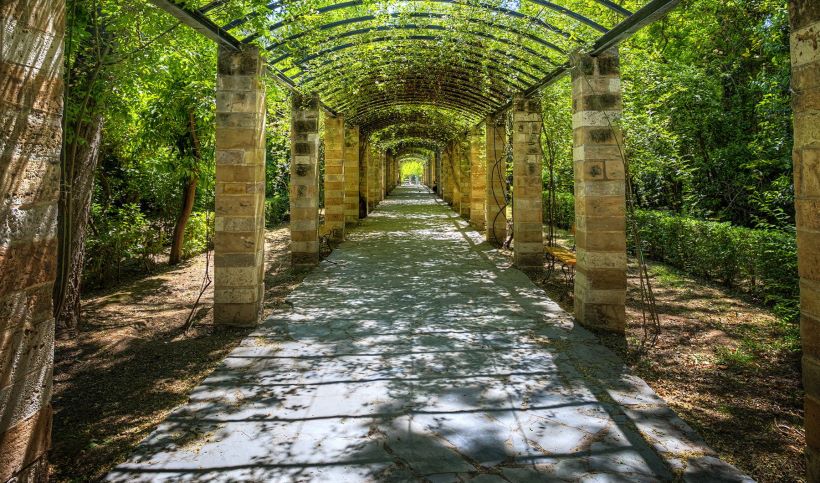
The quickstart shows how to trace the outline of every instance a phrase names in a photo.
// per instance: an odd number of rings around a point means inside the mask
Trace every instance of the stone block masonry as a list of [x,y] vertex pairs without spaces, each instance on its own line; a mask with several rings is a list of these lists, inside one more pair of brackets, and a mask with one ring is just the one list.
[[484,143],[485,130],[483,126],[473,130],[470,134],[470,177],[471,181],[470,186],[470,220],[477,231],[484,231],[485,227],[486,176],[486,152]]
[[791,28],[790,50],[791,57],[794,123],[794,146],[793,151],[795,202],[798,256],[798,266],[800,281],[800,324],[803,353],[802,367],[803,371],[807,466],[807,481],[813,483],[820,482],[820,4],[815,0],[791,0],[789,7]]
[[265,90],[262,80],[263,62],[257,49],[249,47],[240,54],[225,48],[219,48],[216,102],[216,152],[214,290],[214,316],[217,324],[253,327],[260,319],[264,288],[264,205],[265,183]]
[[622,135],[617,123],[622,110],[618,51],[614,49],[596,57],[580,56],[573,59],[572,82],[575,199],[577,263],[574,289],[576,318],[585,326],[621,333],[625,330],[626,270],[625,208],[625,169],[621,151]]
[[466,219],[470,219],[472,190],[471,185],[471,175],[470,142],[469,137],[458,144],[458,149],[459,183],[461,197],[459,207],[459,214]]
[[359,218],[362,219],[366,217],[370,211],[369,200],[369,175],[371,159],[370,158],[370,149],[367,142],[362,142],[360,138],[359,165],[359,191],[358,195],[359,199]]
[[359,156],[360,152],[359,141],[359,128],[355,126],[345,126],[344,167],[344,183],[345,187],[344,198],[344,205],[345,225],[350,226],[354,225],[358,222],[359,214]]
[[327,117],[324,122],[324,158],[325,162],[324,185],[325,207],[325,223],[330,239],[337,243],[343,241],[345,236],[345,143],[344,116]]
[[46,481],[48,477],[47,451],[50,445],[52,413],[51,404],[55,324],[53,316],[52,293],[57,271],[57,209],[60,179],[61,122],[63,107],[63,45],[65,22],[65,2],[61,0],[9,0],[0,4],[0,142],[0,481]]
[[485,190],[486,188],[485,218],[486,240],[496,246],[500,246],[504,241],[506,237],[507,222],[505,210],[505,181],[507,164],[505,147],[506,141],[506,129],[503,119],[487,118],[486,123],[486,160],[487,164]]
[[542,152],[540,138],[542,124],[540,103],[534,99],[514,97],[513,104],[513,232],[514,264],[523,271],[532,273],[542,271],[544,264],[543,221],[542,196]]
[[319,147],[320,143],[319,126],[319,100],[317,95],[300,96],[295,94],[292,99],[291,152],[292,159],[291,166],[290,199],[291,219],[290,223],[292,260],[293,268],[299,270],[313,267],[319,264]]

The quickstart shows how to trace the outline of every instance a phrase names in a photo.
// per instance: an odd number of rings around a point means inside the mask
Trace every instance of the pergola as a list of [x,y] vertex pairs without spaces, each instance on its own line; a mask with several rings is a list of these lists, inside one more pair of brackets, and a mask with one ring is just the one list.
[[[219,45],[216,120],[215,321],[229,325],[256,325],[261,317],[264,272],[265,80],[270,78],[292,91],[291,233],[293,266],[306,269],[319,263],[320,236],[343,240],[346,227],[365,217],[398,182],[400,160],[425,159],[424,181],[496,245],[513,235],[514,263],[525,272],[543,269],[541,114],[538,91],[565,75],[572,75],[573,135],[576,206],[577,275],[575,281],[575,316],[585,326],[616,332],[624,332],[626,285],[626,176],[618,122],[622,104],[618,44],[674,7],[679,0],[300,0],[262,4],[231,0],[151,1]],[[47,469],[44,456],[49,444],[53,319],[50,303],[56,268],[56,217],[29,223],[24,213],[33,206],[55,205],[60,176],[54,176],[54,160],[59,159],[65,0],[11,0],[0,5],[0,112],[4,131],[0,143],[2,206],[0,213],[0,320],[10,356],[1,360],[0,480],[36,478]],[[794,95],[794,168],[800,276],[809,481],[820,481],[820,186],[820,4],[815,0],[791,0],[792,84]],[[320,151],[324,153],[325,225],[319,223]],[[513,199],[506,199],[506,164],[512,163]],[[507,204],[512,202],[512,233],[508,234]]]

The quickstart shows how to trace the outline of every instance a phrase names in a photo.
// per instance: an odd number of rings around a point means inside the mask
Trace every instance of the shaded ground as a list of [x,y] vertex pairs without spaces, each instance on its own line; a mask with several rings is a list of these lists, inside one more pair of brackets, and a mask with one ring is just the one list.
[[[213,285],[205,293],[195,314],[195,325],[186,335],[181,330],[196,298],[204,275],[205,259],[204,253],[180,265],[85,297],[83,301],[83,327],[78,339],[57,341],[55,358],[54,409],[54,439],[50,459],[53,481],[86,481],[98,479],[129,454],[137,443],[175,407],[187,401],[190,392],[239,342],[249,331],[214,327],[212,313]],[[290,272],[289,231],[286,225],[267,232],[266,271],[266,312],[277,307],[302,278]]]
[[[629,280],[627,341],[600,335],[606,344],[621,355],[635,373],[640,376],[688,423],[694,427],[720,456],[760,482],[805,482],[803,413],[798,330],[796,324],[783,323],[759,304],[718,285],[689,276],[663,264],[650,263],[650,272],[661,323],[661,332],[656,345],[642,356],[638,351],[643,334],[637,266],[629,265]],[[566,309],[572,311],[571,288],[559,277],[539,283]]]
[[396,191],[288,297],[291,307],[277,311],[235,349],[217,369],[192,392],[189,403],[174,411],[127,461],[107,476],[112,481],[359,481],[669,481],[681,476],[698,481],[745,481],[736,470],[715,458],[694,432],[669,409],[642,380],[630,374],[619,358],[573,321],[521,272],[515,269],[451,211],[428,194],[405,188]]

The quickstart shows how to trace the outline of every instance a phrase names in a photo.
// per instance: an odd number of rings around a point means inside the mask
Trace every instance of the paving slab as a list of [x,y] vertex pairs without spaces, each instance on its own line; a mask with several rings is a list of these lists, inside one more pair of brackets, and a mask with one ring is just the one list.
[[133,455],[107,475],[107,481],[235,481],[318,482],[420,481],[431,482],[532,482],[753,481],[722,460],[641,379],[630,373],[621,360],[561,309],[443,203],[423,188],[399,187],[288,297],[292,307],[269,316],[191,395],[189,403],[175,410],[137,449]]

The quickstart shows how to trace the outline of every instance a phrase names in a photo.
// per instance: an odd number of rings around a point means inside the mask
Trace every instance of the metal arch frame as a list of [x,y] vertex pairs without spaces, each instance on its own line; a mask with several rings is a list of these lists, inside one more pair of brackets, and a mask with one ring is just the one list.
[[[415,120],[422,121],[425,119],[434,119],[439,118],[443,119],[458,118],[463,116],[464,112],[460,109],[449,107],[435,106],[431,104],[420,106],[415,104],[411,107],[401,106],[389,106],[380,108],[370,112],[368,116],[364,119],[360,120],[359,125],[361,132],[365,133],[400,122],[405,122],[409,120]],[[396,108],[404,108],[404,110],[396,110]]]
[[[532,85],[525,82],[510,73],[504,72],[504,70],[492,68],[492,72],[500,75],[500,79],[506,84],[522,90],[527,89]],[[369,64],[370,69],[364,72],[358,71],[355,73],[365,75],[371,75],[377,73],[377,69],[379,69],[401,63],[395,59],[384,62]],[[301,85],[312,86],[323,86],[330,82],[328,79],[323,79],[318,76],[310,76],[303,81]],[[476,69],[476,73],[486,78],[488,74],[479,70],[485,66],[471,57],[462,59],[462,63],[467,65]],[[460,65],[454,65],[450,72],[461,74],[469,74],[473,73]],[[325,69],[318,72],[322,73],[326,70],[339,68],[345,61],[341,59],[331,64],[325,64]],[[500,65],[500,67],[507,67],[497,62],[493,62],[494,65]],[[302,75],[294,77],[295,79]]]
[[[447,74],[446,81],[453,80],[453,85],[473,89],[475,93],[481,92],[490,94],[490,96],[507,99],[511,93],[501,90],[494,85],[488,88],[478,85],[483,81],[479,78],[469,77],[462,75],[468,71],[459,70]],[[354,82],[361,78],[365,82],[385,81],[385,84],[404,82],[426,82],[440,86],[440,81],[431,74],[426,73],[422,73],[403,76],[400,81],[392,81],[388,78],[379,78],[378,72],[370,70],[362,73],[358,73],[362,77],[347,77],[343,78],[343,82]],[[337,86],[334,90],[328,91],[334,94],[343,89]]]
[[[380,16],[372,15],[366,15],[357,17],[344,19],[320,25],[312,29],[300,32],[283,39],[276,43],[266,47],[267,50],[271,51],[305,36],[308,32],[328,30],[338,27],[362,23],[381,18]],[[534,34],[515,28],[505,28],[506,26],[501,25],[478,18],[472,17],[463,17],[466,21],[483,25],[505,32],[527,38],[546,47],[564,54],[567,53],[556,45]],[[398,13],[392,13],[388,15],[391,18],[398,18],[406,16],[410,18],[418,18],[439,19],[443,20],[452,19],[454,15],[434,12],[411,12],[406,14]],[[241,41],[244,43],[257,39],[258,33]]]
[[[381,101],[404,100],[423,101],[427,101],[431,103],[439,103],[442,99],[433,98],[425,93],[402,92],[398,92],[390,97],[386,96],[374,97],[360,104],[355,101],[341,103],[338,107],[344,111],[348,109],[354,109],[358,112],[362,104],[366,105]],[[461,95],[458,91],[450,89],[446,89],[441,92],[446,95],[448,100],[468,108],[479,110],[484,110],[499,105],[498,101],[494,102],[486,98],[477,97],[470,95]]]
[[395,151],[402,149],[406,145],[409,147],[423,147],[434,151],[442,148],[446,146],[447,142],[438,142],[423,138],[405,138],[403,139],[381,144],[385,150]]
[[373,132],[402,122],[413,123],[430,122],[431,124],[443,122],[452,124],[452,121],[448,119],[451,114],[442,114],[436,113],[435,115],[428,111],[417,110],[398,113],[387,113],[382,117],[378,117],[374,120],[359,124],[360,128],[362,132]]
[[436,130],[441,134],[437,135],[426,135],[433,139],[448,139],[452,138],[451,134],[458,135],[458,131],[446,131],[446,126],[438,125],[428,125],[418,122],[409,122],[407,123],[395,124],[378,129],[369,131],[367,131],[368,135],[373,135],[378,136],[380,133],[389,134],[388,130],[395,127],[398,132],[394,134],[399,137],[404,136],[409,133],[404,131],[410,131],[411,136],[414,133],[428,133]]
[[[442,25],[430,24],[391,24],[389,25],[379,25],[371,27],[366,27],[347,31],[341,34],[328,37],[325,41],[330,42],[350,37],[354,37],[374,32],[389,32],[403,30],[411,30],[415,31],[426,30],[434,30],[444,32],[451,32],[457,35],[469,35],[480,37],[510,46],[514,49],[519,49],[536,58],[543,59],[545,56],[522,44],[518,44],[509,39],[478,31],[470,30],[453,31]],[[274,65],[293,56],[293,53],[288,52],[271,61]],[[568,53],[556,45],[551,44],[551,49],[562,54]],[[548,57],[545,59],[552,65],[556,65],[554,61]],[[270,47],[267,50],[272,51]]]
[[[322,56],[360,46],[378,43],[391,42],[425,40],[433,41],[442,40],[452,40],[446,37],[440,37],[424,35],[413,35],[401,38],[379,37],[363,43],[350,43],[338,45],[307,57],[300,59],[298,64],[283,70],[286,75],[288,71],[299,68],[306,63]],[[509,64],[507,67],[537,82],[540,78],[523,70],[515,65]],[[492,56],[482,57],[490,60],[494,60]],[[540,72],[544,72],[542,69],[536,69]],[[496,60],[494,63],[499,64]]]
[[[570,38],[570,34],[555,26],[537,17],[535,17],[513,10],[483,2],[479,0],[475,4],[461,0],[406,0],[415,2],[426,1],[440,3],[452,4],[467,7],[477,7],[513,18],[524,19],[529,23],[546,29],[566,38]],[[314,10],[308,13],[316,13],[321,15],[333,11],[360,6],[365,4],[365,0],[347,0],[349,1],[332,4]],[[258,13],[253,13],[247,15],[241,19],[237,19],[221,27],[226,30],[231,30],[242,25],[252,18],[258,15]],[[269,30],[274,31],[309,14],[305,12],[296,15],[286,20],[281,20],[271,25]],[[283,5],[281,2],[271,2],[267,6],[270,10]]]
[[[361,102],[370,102],[382,100],[389,100],[399,98],[428,99],[432,102],[437,102],[442,96],[446,96],[457,102],[462,102],[472,107],[483,106],[497,106],[503,104],[505,98],[490,98],[471,93],[463,94],[458,85],[451,85],[446,88],[435,91],[424,91],[409,89],[395,89],[395,93],[383,94],[376,92],[364,92],[360,95],[365,99]],[[355,102],[343,103],[346,108],[357,110],[359,103]]]
[[[204,14],[208,11],[226,2],[223,0],[214,0],[200,10],[188,8],[174,0],[149,0],[207,38],[234,51],[241,50],[244,44],[232,35],[229,30],[260,14],[255,12],[221,27],[217,25]],[[590,50],[585,50],[585,54],[595,56],[625,40],[642,27],[653,22],[667,13],[678,4],[681,0],[651,0],[634,13],[629,14],[624,20],[608,30],[594,42]],[[515,18],[521,18],[541,26],[555,33],[561,34],[540,18],[526,15],[519,12],[487,4],[478,0],[475,4],[467,3],[463,0],[425,0],[427,1],[478,7],[497,12]],[[532,95],[562,76],[570,69],[566,62],[529,87],[521,94]],[[272,67],[271,71],[276,79],[283,83],[290,90],[300,92],[291,78]],[[326,11],[363,5],[365,0],[351,0],[326,7]],[[628,11],[617,6],[609,0],[591,0],[625,16]],[[468,117],[482,117],[485,112],[474,113],[462,106],[454,105],[455,110],[464,110]],[[284,4],[277,2],[272,2],[267,5],[271,10]],[[284,20],[269,28],[273,31],[285,24]],[[492,113],[497,114],[509,107],[509,102]],[[322,103],[322,107],[335,116],[337,112]],[[292,21],[306,14],[301,13],[288,20]],[[360,116],[357,112],[352,118]],[[537,4],[537,0],[530,0]]]
[[[478,76],[479,75],[484,77],[476,78],[476,85],[486,79],[498,78],[505,84],[519,90],[527,89],[534,84],[522,79],[513,72],[509,71],[506,66],[493,62],[494,65],[487,66],[490,71],[483,71],[484,66],[480,62],[481,59],[476,59],[470,58],[467,66],[475,68]],[[319,90],[328,87],[333,80],[329,79],[325,76],[327,69],[319,71],[320,75],[314,77],[309,81],[301,83],[306,89]],[[346,82],[355,83],[367,82],[368,76],[375,73],[370,70],[362,72],[346,72],[342,78]],[[470,71],[461,66],[450,71],[469,79],[468,75]],[[388,62],[381,62],[373,66],[374,69],[399,64],[393,60]],[[345,61],[340,61],[336,66],[343,63]],[[335,80],[340,80],[339,76]],[[509,97],[509,93],[504,97]]]
[[[425,99],[400,99],[388,101],[383,99],[379,99],[365,103],[356,109],[372,109],[385,108],[401,106],[415,106],[422,107],[447,108],[461,113],[464,117],[469,118],[481,119],[486,116],[487,109],[476,110],[455,102],[445,99],[435,102]],[[362,116],[363,112],[357,111],[345,117],[352,124],[358,124],[358,119]]]
[[397,161],[401,162],[403,156],[417,156],[417,159],[423,159],[428,163],[430,159],[429,157],[433,154],[432,150],[425,148],[410,148],[404,148],[407,150],[404,152],[399,152],[394,154],[397,160]]
[[[520,50],[538,59],[545,60],[551,65],[557,65],[553,60],[533,50],[525,45],[516,43],[509,39],[499,37],[483,32],[471,30],[453,31],[444,26],[433,24],[392,24],[390,25],[382,25],[351,30],[338,35],[328,37],[325,41],[330,42],[366,34],[373,32],[389,32],[405,30],[418,31],[430,30],[451,33],[455,35],[470,35],[483,38],[510,46],[514,49]],[[270,62],[274,65],[294,56],[290,52],[279,56]],[[551,43],[550,48],[561,54],[567,54],[567,52]],[[515,59],[531,67],[534,65],[526,60],[517,58]],[[266,47],[267,50],[272,51],[273,47]],[[363,45],[368,44],[365,42],[360,44]],[[507,55],[513,57],[509,53]]]
[[[424,85],[402,85],[396,84],[390,86],[390,92],[379,90],[374,90],[366,86],[358,94],[358,99],[340,101],[340,105],[351,107],[357,106],[357,102],[380,99],[388,99],[400,95],[412,95],[416,97],[428,97],[434,100],[442,94],[449,95],[453,95],[452,99],[470,101],[474,104],[480,105],[495,104],[502,103],[505,97],[489,96],[479,91],[462,91],[462,84],[452,83],[438,85],[436,89],[423,89]],[[341,89],[337,89],[327,96],[328,99],[334,99],[344,93]]]
[[[464,89],[470,97],[478,98],[491,101],[497,103],[502,103],[508,98],[507,94],[497,90],[487,93],[473,85],[466,79],[448,77],[443,84],[436,84],[436,89],[417,89],[416,92],[420,94],[434,94],[442,90],[441,87],[457,89]],[[402,80],[409,80],[422,87],[424,82],[432,82],[432,79],[420,75],[412,77],[403,77]],[[344,88],[337,87],[325,92],[326,98],[334,98],[343,93]],[[362,96],[371,96],[380,94],[370,90],[362,89]],[[400,90],[408,88],[403,84],[391,83],[392,89]],[[359,84],[367,85],[367,81],[363,80]],[[354,83],[354,79],[350,79],[350,83]]]

